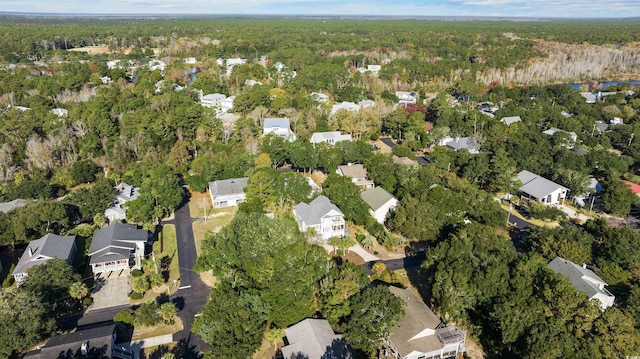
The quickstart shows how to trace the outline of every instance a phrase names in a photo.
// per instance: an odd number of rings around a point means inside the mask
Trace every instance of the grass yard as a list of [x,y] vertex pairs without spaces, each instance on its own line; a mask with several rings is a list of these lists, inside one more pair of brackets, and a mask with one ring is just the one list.
[[[540,227],[545,227],[553,229],[561,225],[559,223],[558,221],[549,222],[537,219],[529,218],[527,218],[521,214],[514,208],[513,209],[512,207],[510,216],[514,216],[524,220],[533,224]],[[509,206],[503,203],[502,202],[501,207],[507,211],[509,211]]]
[[210,197],[208,193],[194,192],[190,191],[189,210],[190,208],[191,217],[196,218],[205,218],[205,211],[207,216],[211,213],[212,209],[212,205]]
[[[166,281],[164,286],[157,288],[152,288],[146,291],[142,299],[138,300],[129,300],[133,304],[137,304],[145,302],[149,300],[155,300],[161,294],[167,294],[169,288],[171,293],[174,293],[180,285],[178,280],[180,276],[177,248],[176,230],[174,225],[164,225],[161,232],[159,233],[158,238],[153,244],[153,253],[159,266],[159,269],[163,275]],[[146,276],[152,273],[145,273]]]
[[[194,222],[193,225],[194,236],[197,254],[200,255],[201,251],[201,242],[204,240],[206,233],[210,231],[217,232],[223,227],[230,223],[237,213],[238,207],[229,207],[223,208],[213,209],[207,213],[207,219]],[[192,216],[193,218],[193,211]]]
[[177,317],[175,317],[175,322],[171,325],[165,325],[163,324],[155,326],[146,327],[136,326],[133,331],[132,341],[137,340],[158,336],[175,333],[183,329],[183,324],[181,320]]

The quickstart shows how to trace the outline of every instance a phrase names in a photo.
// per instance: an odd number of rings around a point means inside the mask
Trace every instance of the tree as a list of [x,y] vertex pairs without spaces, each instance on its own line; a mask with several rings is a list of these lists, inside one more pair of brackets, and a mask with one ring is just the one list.
[[112,184],[108,179],[104,178],[97,181],[89,188],[81,188],[71,193],[65,197],[64,202],[77,208],[81,220],[93,220],[96,215],[103,214],[105,209],[107,209],[113,201],[116,193],[115,189]]
[[631,190],[628,186],[619,180],[614,178],[609,178],[604,184],[604,189],[602,195],[602,203],[605,210],[609,213],[620,216],[627,215],[631,210],[631,205],[637,201],[635,194]]
[[277,345],[282,341],[285,334],[283,329],[277,328],[271,328],[267,333],[267,339],[270,343],[274,345],[274,351],[278,350],[277,349]]
[[156,288],[162,286],[165,282],[164,277],[159,273],[152,273],[149,277],[149,283],[151,287]]
[[89,292],[87,287],[85,283],[80,281],[78,282],[73,282],[69,288],[69,294],[72,298],[80,300],[87,296]]
[[135,292],[142,293],[149,289],[149,282],[148,278],[144,276],[140,276],[133,279],[132,286],[132,288]]
[[167,324],[172,324],[176,315],[177,315],[177,308],[175,304],[171,302],[168,302],[161,304],[159,308],[159,314],[163,321]]
[[100,172],[100,167],[91,160],[84,160],[76,162],[72,165],[70,174],[74,184],[91,182],[95,180],[96,174]]
[[69,295],[70,287],[76,282],[80,281],[80,275],[75,273],[73,269],[65,260],[56,258],[48,260],[42,264],[28,269],[28,276],[21,286],[21,289],[31,293],[47,304],[52,308],[60,307],[63,303],[65,298]]
[[[136,309],[135,314],[135,319],[134,324],[144,326],[150,326],[158,324],[162,320],[160,308],[159,304],[155,300],[150,300],[143,303]],[[144,278],[145,277],[139,277],[135,279]]]
[[324,188],[323,192],[331,201],[339,207],[344,214],[346,219],[350,220],[360,225],[365,224],[370,216],[367,205],[365,204],[360,195],[360,190],[358,186],[353,183],[349,177],[341,176],[334,174],[330,174],[323,184]]
[[351,298],[351,313],[346,320],[344,326],[343,325],[345,338],[354,348],[362,350],[368,353],[372,353],[380,347],[386,340],[404,315],[403,300],[390,293],[387,287],[383,286],[377,286],[373,288],[368,287]]

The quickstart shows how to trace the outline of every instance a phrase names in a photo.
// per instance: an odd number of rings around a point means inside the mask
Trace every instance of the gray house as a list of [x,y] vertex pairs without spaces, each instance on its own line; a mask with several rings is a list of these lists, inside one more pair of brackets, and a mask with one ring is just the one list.
[[213,208],[221,208],[238,205],[240,203],[244,202],[245,198],[245,194],[244,189],[246,188],[248,181],[248,177],[240,178],[214,181],[209,183],[209,192],[212,202]]
[[[138,229],[134,225],[128,224],[115,223],[94,232],[93,238],[89,249],[90,263],[94,275],[122,270],[137,269],[141,268],[141,262],[144,255],[145,245],[149,238],[149,231]],[[133,259],[133,266],[130,266],[130,259]]]
[[122,221],[126,219],[126,208],[122,206],[130,201],[135,200],[139,195],[140,188],[132,186],[126,183],[122,182],[116,188],[116,196],[114,201],[110,207],[106,209],[104,214],[106,219],[110,222],[117,221]]
[[304,319],[304,320],[286,329],[285,330],[286,338],[285,345],[282,349],[282,354],[285,359],[295,359],[299,358],[312,359],[350,359],[355,357],[353,352],[341,335],[336,335],[326,319]]
[[518,190],[522,196],[528,199],[533,199],[545,204],[563,204],[569,189],[563,186],[531,172],[524,170],[517,174],[517,179],[523,184]]
[[557,257],[548,263],[548,267],[555,272],[564,276],[570,280],[572,284],[577,290],[587,294],[590,300],[598,300],[600,308],[603,312],[606,308],[613,306],[616,297],[605,288],[607,284],[597,275],[592,271],[586,268],[586,265],[580,266],[570,261],[564,259],[560,257]]
[[362,200],[370,207],[369,212],[379,223],[384,224],[386,218],[389,212],[393,211],[397,206],[399,202],[397,198],[396,198],[381,187],[378,187],[362,192],[361,195]]
[[77,250],[75,240],[76,236],[61,236],[54,234],[47,234],[41,238],[30,242],[17,264],[13,272],[14,279],[18,287],[26,279],[30,268],[43,264],[47,261],[55,258],[64,260],[71,265],[75,257]]
[[415,291],[410,288],[403,289],[391,286],[388,291],[405,302],[405,314],[391,334],[384,348],[387,357],[397,359],[420,359],[424,358],[437,359],[456,358],[465,352],[466,332],[453,325],[446,325],[434,314]]
[[115,345],[116,334],[115,333],[115,324],[76,331],[70,334],[58,335],[50,338],[46,344],[39,349],[28,353],[24,358],[27,359],[48,359],[71,358],[113,359],[132,359],[134,356],[130,350]]
[[336,205],[330,202],[328,198],[324,196],[319,196],[308,204],[304,203],[300,203],[294,207],[293,212],[299,226],[300,231],[305,232],[312,228],[323,241],[333,237],[342,237],[347,234],[347,228],[345,225],[344,215]]
[[29,201],[22,199],[16,199],[9,202],[6,202],[0,203],[0,212],[7,213],[17,208],[24,206],[29,203],[27,202]]

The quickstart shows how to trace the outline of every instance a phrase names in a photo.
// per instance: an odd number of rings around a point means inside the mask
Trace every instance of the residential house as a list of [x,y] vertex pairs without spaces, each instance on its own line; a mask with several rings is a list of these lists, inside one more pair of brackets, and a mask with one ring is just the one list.
[[622,125],[624,124],[624,120],[622,118],[618,117],[615,117],[609,121],[610,125]]
[[208,94],[204,96],[202,96],[200,100],[201,104],[201,106],[211,108],[220,108],[223,100],[224,100],[228,97],[226,95],[217,93],[213,93],[215,94]]
[[39,349],[26,354],[25,359],[49,359],[72,358],[113,359],[133,359],[134,356],[131,350],[115,344],[116,337],[115,328],[115,324],[111,324],[98,327],[78,330],[72,333],[54,336],[48,340],[46,344]]
[[597,179],[590,177],[589,182],[588,188],[589,192],[580,195],[574,196],[573,201],[581,207],[585,207],[588,203],[592,203],[595,198],[597,194],[601,192],[603,188]]
[[367,65],[367,70],[375,75],[379,75],[378,74],[381,69],[381,65]]
[[109,222],[120,221],[124,221],[126,218],[126,208],[122,206],[129,202],[138,198],[139,194],[140,188],[132,186],[123,182],[116,186],[116,196],[110,207],[106,209],[104,213],[105,217]]
[[568,112],[563,110],[562,112],[561,110],[561,114],[566,118],[570,118],[574,115]]
[[591,104],[595,103],[597,100],[596,95],[590,92],[580,92],[580,95],[585,99],[586,103]]
[[442,359],[462,357],[465,350],[466,332],[454,325],[446,325],[436,316],[413,289],[409,288],[403,289],[391,286],[388,291],[405,302],[405,314],[398,324],[397,328],[392,331],[386,344],[383,349],[387,356],[396,359]]
[[7,202],[0,203],[0,212],[5,213],[7,213],[17,208],[23,207],[24,206],[29,203],[27,200],[21,199],[20,198]]
[[281,72],[287,69],[287,66],[285,65],[281,62],[276,62],[273,66],[276,70],[277,72]]
[[523,184],[518,190],[522,196],[528,199],[533,199],[537,201],[548,205],[563,204],[569,190],[569,189],[563,186],[531,172],[523,170],[515,177]]
[[401,104],[416,104],[418,99],[417,93],[413,92],[396,91],[395,93],[396,97],[398,97],[400,105]]
[[246,196],[244,191],[248,182],[248,177],[240,178],[221,180],[209,182],[209,192],[212,202],[213,208],[223,208],[232,206],[236,206],[244,201]]
[[339,112],[342,111],[349,111],[353,112],[361,110],[359,105],[354,103],[355,102],[349,102],[343,101],[345,102],[338,103],[333,105],[331,110],[330,112],[330,116],[334,115]]
[[50,110],[50,113],[54,114],[60,117],[69,115],[68,114],[68,110],[66,109],[60,108],[57,108]]
[[220,101],[220,108],[222,112],[222,113],[226,113],[232,110],[234,105],[234,103],[236,96],[230,96],[225,98]]
[[290,128],[290,120],[287,118],[265,118],[263,125],[263,135],[273,134],[273,135],[285,138],[286,140],[293,141],[295,140],[295,136]]
[[520,117],[521,116],[509,116],[507,117],[503,117],[500,121],[508,126],[509,126],[514,123],[522,121]]
[[252,87],[256,85],[262,85],[262,82],[251,79],[247,79],[246,81],[245,79],[244,85],[250,86]]
[[[109,272],[141,268],[141,264],[144,253],[145,245],[149,239],[149,231],[138,229],[135,225],[127,224],[115,223],[95,231],[91,243],[88,253],[90,257],[90,264],[94,276]],[[134,259],[132,265],[130,265],[130,259]]]
[[609,124],[607,124],[601,121],[595,121],[594,129],[598,131],[598,133],[602,133],[607,131],[609,127]]
[[294,217],[298,223],[301,232],[306,232],[310,229],[314,230],[317,237],[323,240],[327,240],[333,237],[343,237],[348,233],[343,214],[337,206],[330,202],[328,198],[324,196],[319,196],[308,204],[302,202],[295,206],[293,210]]
[[351,142],[352,138],[350,134],[342,135],[338,130],[333,132],[317,132],[312,134],[310,141],[312,143],[326,143],[330,145],[335,145],[335,143],[342,141],[347,141]]
[[30,110],[32,109],[27,107],[21,106],[14,106],[10,107],[13,108],[21,112],[25,112]]
[[375,188],[364,191],[360,194],[362,199],[369,207],[369,213],[380,223],[383,225],[389,213],[393,211],[397,206],[399,202],[398,199],[381,187],[375,187]]
[[27,278],[29,269],[42,264],[47,261],[55,258],[65,260],[68,264],[72,265],[77,251],[75,239],[75,236],[61,236],[49,233],[39,239],[30,242],[18,262],[13,272],[13,276],[17,285],[20,286],[23,281]]
[[636,196],[640,196],[640,185],[626,180],[622,180],[622,182],[626,184],[632,191]]
[[247,63],[247,59],[237,58],[231,58],[233,59],[228,59],[227,58],[226,63],[227,70],[226,73],[228,77],[231,73],[234,67],[237,66],[243,65]]
[[149,71],[152,71],[159,70],[162,72],[164,71],[166,66],[165,62],[164,62],[160,60],[152,60],[150,61],[149,62]]
[[319,102],[325,102],[329,101],[329,96],[323,93],[317,92],[312,92],[309,96],[314,100],[318,101]]
[[549,129],[542,132],[545,134],[551,136],[558,132],[567,134],[572,140],[574,144],[578,139],[577,134],[574,132],[570,132],[566,131],[556,128],[553,127]]
[[111,60],[106,62],[106,64],[109,70],[114,69],[123,69],[123,66],[120,64],[121,60],[117,59],[115,60]]
[[576,290],[586,293],[590,300],[598,300],[600,308],[603,312],[606,308],[613,306],[616,297],[606,289],[607,284],[584,264],[581,266],[560,257],[557,257],[548,263],[548,267],[555,272],[564,276],[569,279]]
[[234,130],[233,129],[235,125],[235,121],[240,118],[240,116],[232,113],[225,113],[217,116],[222,122],[223,128],[225,129],[225,133],[230,133],[230,130]]
[[477,109],[482,112],[493,114],[497,111],[498,111],[499,107],[494,105],[494,103],[490,102],[482,102],[477,105]]
[[336,173],[342,176],[345,176],[351,178],[353,182],[364,190],[370,189],[375,187],[374,182],[368,179],[366,170],[362,164],[357,164],[349,163],[346,165],[342,165],[337,168]]
[[375,105],[375,101],[368,99],[357,102],[360,109],[364,109],[367,108],[372,107]]
[[197,63],[197,59],[193,57],[188,57],[184,59],[183,58],[183,62],[187,64],[195,64]]
[[418,162],[408,157],[401,157],[394,155],[393,154],[392,158],[395,164],[401,165],[404,166],[419,166]]
[[285,329],[285,345],[281,350],[284,359],[296,359],[300,358],[311,359],[350,359],[355,358],[355,354],[343,338],[342,335],[336,335],[326,319],[312,319],[308,318],[290,327]]
[[474,154],[479,152],[479,145],[477,141],[474,137],[456,137],[455,139],[450,137],[446,137],[438,143],[439,145],[443,145],[448,147],[456,151],[463,149],[467,149],[469,153]]

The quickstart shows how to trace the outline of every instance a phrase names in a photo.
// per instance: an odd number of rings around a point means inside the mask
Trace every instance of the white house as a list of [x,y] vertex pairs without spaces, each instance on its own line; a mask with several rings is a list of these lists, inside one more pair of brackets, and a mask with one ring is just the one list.
[[349,163],[346,165],[342,165],[337,168],[336,172],[338,175],[345,176],[351,178],[353,182],[364,190],[370,189],[375,187],[374,182],[368,179],[367,172],[362,164],[355,164]]
[[270,134],[281,137],[291,141],[295,140],[295,136],[290,128],[290,122],[288,118],[265,118],[263,124],[263,136]]
[[403,300],[405,304],[405,314],[391,334],[383,348],[383,352],[387,354],[386,358],[403,359],[440,359],[457,358],[465,352],[466,332],[454,325],[446,325],[436,316],[413,289],[409,288],[403,289],[390,286],[389,291],[395,296]]
[[325,102],[329,101],[329,96],[323,93],[317,92],[312,92],[309,96],[313,99],[319,102]]
[[357,102],[360,109],[364,109],[367,108],[372,107],[375,105],[375,101],[368,99]]
[[578,136],[577,135],[575,132],[570,132],[566,131],[556,128],[552,127],[547,130],[543,131],[543,135],[544,134],[551,136],[558,132],[567,134],[572,140],[574,143],[578,140]]
[[323,240],[327,240],[333,237],[344,237],[347,233],[347,228],[345,225],[344,215],[337,206],[330,202],[328,198],[324,196],[319,196],[308,204],[302,202],[294,207],[293,212],[301,232],[305,232],[310,229],[313,229],[318,237]]
[[350,102],[344,101],[345,102],[338,103],[333,105],[329,115],[333,115],[341,111],[352,111],[350,112],[358,111],[360,110],[360,106],[354,102]]
[[65,260],[68,264],[72,265],[77,251],[75,240],[76,236],[61,236],[54,234],[48,234],[36,240],[31,241],[20,258],[13,272],[13,276],[17,285],[20,286],[22,282],[26,279],[30,268],[43,264],[47,261],[55,258]]
[[282,348],[282,356],[286,359],[298,358],[311,359],[351,359],[355,358],[355,354],[341,335],[336,335],[326,319],[315,319],[307,318],[296,324],[285,329],[286,341],[287,345]]
[[115,223],[101,229],[95,230],[88,253],[91,258],[89,262],[91,266],[94,276],[103,273],[132,269],[140,269],[142,260],[144,256],[145,245],[149,238],[149,231],[138,229],[133,225],[127,224]]
[[226,59],[227,75],[230,75],[233,69],[233,67],[243,65],[247,63],[247,59],[237,58]]
[[624,123],[623,119],[619,117],[615,117],[609,121],[610,125],[623,125]]
[[586,193],[579,195],[574,196],[573,200],[577,204],[582,207],[584,207],[593,200],[596,195],[604,189],[597,179],[590,177],[589,182],[588,188],[590,191]]
[[124,221],[126,218],[126,208],[122,206],[130,201],[135,200],[139,195],[140,188],[132,186],[123,182],[116,186],[116,196],[110,207],[106,209],[104,213],[105,217],[109,222],[120,221]]
[[361,199],[370,207],[369,212],[379,223],[384,224],[385,220],[390,212],[396,208],[399,202],[397,198],[396,198],[381,187],[375,187],[375,188],[367,190],[361,193]]
[[563,186],[531,172],[523,170],[515,177],[523,184],[518,190],[523,196],[529,199],[533,199],[537,201],[548,205],[563,204],[569,190]]
[[157,70],[164,71],[166,66],[165,62],[164,62],[160,60],[153,60],[149,61],[149,70],[152,71]]
[[509,126],[514,123],[522,121],[520,117],[521,116],[509,116],[507,117],[503,117],[500,121],[506,125]]
[[596,95],[590,92],[581,92],[580,95],[584,98],[585,98],[586,103],[591,104],[595,103],[597,100]]
[[262,83],[258,81],[252,79],[249,79],[245,80],[244,84],[248,86],[262,85]]
[[212,202],[213,208],[223,208],[225,207],[236,206],[244,201],[246,196],[244,190],[246,188],[248,181],[248,177],[240,178],[214,181],[209,183],[209,192]]
[[367,68],[368,71],[376,75],[378,75],[378,74],[381,69],[381,65],[368,65]]
[[184,59],[183,58],[183,62],[187,64],[196,64],[197,62],[196,58],[192,57],[188,57]]
[[598,300],[600,308],[603,312],[606,308],[613,306],[616,297],[606,289],[607,283],[592,271],[586,268],[585,263],[581,266],[560,257],[557,257],[547,264],[551,270],[568,278],[577,290],[586,293],[590,300]]
[[400,105],[401,104],[416,104],[417,102],[418,97],[416,93],[412,92],[396,91],[395,93],[396,97],[398,97]]
[[60,117],[69,115],[68,114],[68,110],[67,109],[59,108],[55,108],[51,110],[50,109],[50,113],[54,114]]
[[335,145],[335,143],[342,141],[347,141],[351,142],[352,138],[350,134],[343,135],[338,130],[333,132],[317,132],[312,134],[310,141],[312,143],[326,143],[330,145]]
[[107,61],[106,66],[107,64],[108,69],[123,69],[123,66],[120,64],[121,60],[117,59],[118,60],[113,60]]
[[467,149],[469,153],[474,154],[479,152],[479,145],[477,141],[474,137],[460,137],[452,138],[447,136],[438,143],[440,145],[446,146],[456,151],[463,149]]
[[237,96],[229,96],[220,101],[220,108],[223,113],[224,113],[228,112],[232,110],[234,105],[234,101],[236,97]]
[[227,98],[224,94],[215,93],[213,94],[208,94],[204,96],[202,96],[200,100],[201,104],[203,107],[214,108],[220,108],[223,100]]

